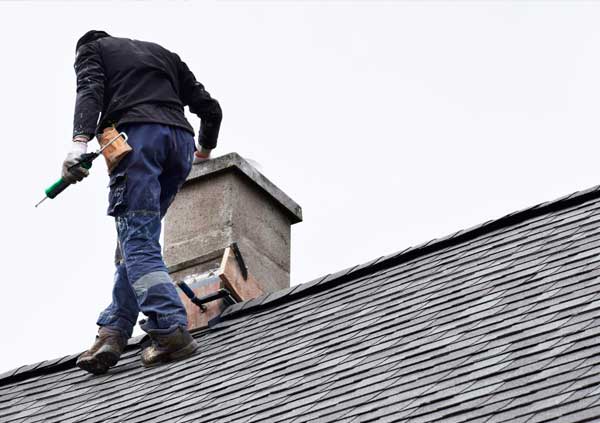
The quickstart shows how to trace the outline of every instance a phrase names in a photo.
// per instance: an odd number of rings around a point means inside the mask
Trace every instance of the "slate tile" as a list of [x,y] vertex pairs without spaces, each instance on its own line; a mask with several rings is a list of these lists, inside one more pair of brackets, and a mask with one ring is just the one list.
[[56,364],[57,365],[62,364],[69,361],[77,359],[83,352],[84,351],[82,351],[75,354],[68,356],[66,356],[59,360]]
[[[153,423],[174,422],[178,422],[181,418],[187,414],[189,415],[191,409],[195,411],[198,404],[198,400],[192,396],[188,395],[189,396],[180,398],[179,405],[178,403],[179,408],[175,408],[166,410],[161,410],[159,415],[155,417],[151,415],[147,417],[149,418],[144,423]],[[110,421],[106,423],[121,423],[122,421],[108,420]]]
[[385,262],[390,260],[395,259],[404,255],[411,251],[412,251],[413,247],[408,247],[403,250],[396,252],[383,256],[380,260],[380,262]]
[[447,413],[442,415],[443,421],[456,423],[461,422],[484,422],[490,419],[491,416],[500,409],[509,404],[511,400],[500,401],[496,401],[493,396],[490,400],[473,408],[467,408],[466,410],[454,409],[449,409]]
[[[562,404],[557,404],[557,406],[549,409],[540,411],[531,417],[528,421],[528,423],[538,423],[546,421],[563,422],[577,422],[586,421],[574,415],[582,410],[589,410],[591,405],[598,399],[596,398],[586,398],[581,400]],[[598,410],[592,409],[592,413],[598,413]],[[594,414],[597,416],[600,414]]]
[[268,293],[244,302],[240,310],[247,310],[260,305],[268,296],[269,295]]
[[358,265],[352,272],[356,272],[360,270],[361,270],[374,266],[374,265],[382,260],[384,256],[380,256],[380,257],[374,259],[362,264]]
[[18,372],[21,368],[25,367],[27,366],[20,366],[20,367],[9,370],[1,374],[0,375],[0,382],[2,379],[6,379],[12,376]]
[[20,375],[30,372],[34,370],[44,364],[44,362],[39,362],[37,363],[36,363],[20,367],[17,370],[13,375],[13,376]]
[[7,419],[2,422],[10,423],[18,421],[24,421],[28,417],[34,415],[39,412],[42,407],[41,405],[34,404],[26,408],[22,407],[18,407],[15,414],[14,414],[5,417],[3,418]]
[[241,310],[245,303],[246,302],[241,302],[228,306],[226,309],[222,314],[222,317],[227,317],[234,314],[239,311]]
[[291,288],[279,290],[271,294],[263,303],[263,304],[272,303],[280,299],[289,295],[295,288],[296,287],[289,287]]
[[313,280],[312,281],[297,285],[297,287],[294,291],[294,295],[296,295],[316,285],[323,280],[329,276],[330,275],[326,275],[321,277],[320,277]]
[[321,286],[336,280],[341,277],[346,275],[352,272],[352,271],[359,266],[355,265],[339,271],[333,274],[331,274],[327,276],[316,284],[320,286]]
[[573,194],[573,198],[576,197],[581,197],[583,196],[600,190],[600,185],[596,185],[587,189],[579,191]]

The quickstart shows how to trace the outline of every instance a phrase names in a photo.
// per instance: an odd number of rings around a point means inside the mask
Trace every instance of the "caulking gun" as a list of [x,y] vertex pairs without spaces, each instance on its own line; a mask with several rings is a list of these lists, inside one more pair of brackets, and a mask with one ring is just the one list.
[[[126,143],[128,138],[126,132],[121,132],[113,138],[107,143],[102,146],[98,151],[82,154],[77,163],[68,168],[71,169],[80,166],[86,169],[90,169],[92,167],[92,163],[102,152],[105,149],[116,141],[121,137],[122,137]],[[70,184],[61,177],[61,178],[44,191],[46,196],[39,202],[34,206],[37,207],[48,198],[52,199],[66,189]]]

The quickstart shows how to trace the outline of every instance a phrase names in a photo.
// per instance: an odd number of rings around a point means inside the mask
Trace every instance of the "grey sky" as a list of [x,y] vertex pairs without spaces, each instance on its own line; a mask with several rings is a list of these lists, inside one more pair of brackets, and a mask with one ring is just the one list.
[[[211,94],[222,103],[224,118],[217,156],[234,150],[261,163],[265,174],[304,208],[305,222],[294,226],[292,244],[292,284],[302,282],[592,185],[598,184],[600,87],[600,3],[550,2],[274,2],[231,1],[183,2],[47,2],[0,3],[0,50],[3,54],[0,83],[3,144],[0,169],[3,189],[0,318],[3,342],[0,370],[81,351],[94,340],[96,316],[110,300],[115,236],[112,219],[106,216],[107,178],[104,164],[97,162],[89,178],[34,210],[46,187],[59,176],[61,163],[69,147],[75,84],[73,66],[75,41],[88,29],[103,29],[114,35],[155,41],[180,54]],[[199,120],[189,117],[195,129]]]

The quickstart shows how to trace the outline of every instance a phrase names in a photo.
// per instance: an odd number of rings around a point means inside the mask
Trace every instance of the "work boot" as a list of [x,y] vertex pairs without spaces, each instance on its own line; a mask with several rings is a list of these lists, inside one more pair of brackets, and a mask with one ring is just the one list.
[[101,327],[94,343],[91,348],[78,357],[76,365],[82,369],[93,374],[98,375],[106,373],[110,367],[114,366],[118,361],[127,343],[127,339],[120,331],[106,327]]
[[155,329],[148,332],[153,344],[146,348],[142,351],[141,358],[142,364],[146,367],[151,367],[158,364],[182,359],[191,356],[199,346],[187,329],[178,326],[175,330],[167,333],[161,333]]

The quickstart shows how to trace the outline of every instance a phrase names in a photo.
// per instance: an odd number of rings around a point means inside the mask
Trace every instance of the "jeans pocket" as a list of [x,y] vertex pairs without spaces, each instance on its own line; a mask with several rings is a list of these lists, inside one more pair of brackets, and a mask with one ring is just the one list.
[[110,187],[109,196],[109,204],[107,212],[108,216],[115,216],[122,212],[126,210],[126,200],[125,196],[127,175],[123,173],[116,173],[111,175],[110,178],[109,189]]

